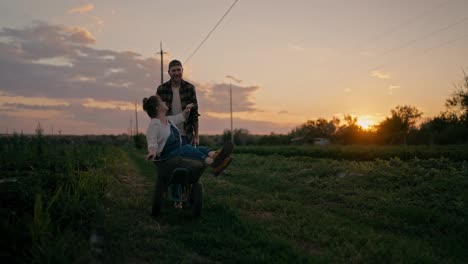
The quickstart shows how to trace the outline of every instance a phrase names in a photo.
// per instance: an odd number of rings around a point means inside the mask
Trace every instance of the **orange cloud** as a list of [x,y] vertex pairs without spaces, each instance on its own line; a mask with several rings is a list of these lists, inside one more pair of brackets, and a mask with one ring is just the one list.
[[86,13],[91,11],[94,10],[95,6],[92,4],[88,4],[86,5],[75,7],[67,11],[67,13],[71,14],[78,13]]
[[[91,98],[81,105],[88,108],[109,109],[132,110],[136,109],[134,104],[130,102],[120,101],[108,101],[96,100]],[[138,107],[137,105],[137,110],[141,110]]]
[[[307,119],[306,117],[289,113],[286,111],[277,112],[265,111],[247,111],[243,112],[234,112],[233,117],[247,121],[256,122],[268,120],[272,124],[276,124],[279,126],[286,126],[292,128],[299,124],[303,123],[303,121]],[[208,111],[204,113],[206,117],[207,116],[220,119],[226,119],[226,120],[230,119],[230,113],[212,112]]]
[[95,38],[87,29],[80,27],[71,27],[67,29],[71,32],[70,38],[73,42],[87,44],[91,44],[95,43],[96,39]]
[[39,110],[33,109],[35,110],[24,110],[20,111],[6,112],[5,114],[10,116],[14,118],[25,119],[36,120],[40,119],[41,120],[53,120],[62,116],[63,116],[63,112],[58,110]]
[[42,97],[33,97],[15,96],[11,96],[4,93],[0,92],[0,105],[11,103],[39,106],[68,106],[69,104],[68,102],[63,100],[57,99],[53,99]]

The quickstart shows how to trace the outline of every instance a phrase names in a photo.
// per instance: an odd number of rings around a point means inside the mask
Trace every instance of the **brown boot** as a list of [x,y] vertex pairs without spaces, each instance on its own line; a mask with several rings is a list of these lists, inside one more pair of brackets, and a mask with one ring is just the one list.
[[220,151],[217,151],[214,156],[214,160],[211,166],[214,168],[218,167],[223,163],[226,158],[230,156],[233,150],[233,146],[231,142],[226,142]]
[[224,171],[230,164],[231,163],[233,158],[230,155],[223,160],[221,164],[220,163],[217,167],[213,167],[214,176],[216,177]]

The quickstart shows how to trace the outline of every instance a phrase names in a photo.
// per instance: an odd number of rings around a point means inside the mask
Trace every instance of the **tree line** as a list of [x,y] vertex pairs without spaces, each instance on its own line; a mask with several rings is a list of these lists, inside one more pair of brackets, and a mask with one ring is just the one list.
[[[445,109],[435,117],[423,119],[423,113],[417,107],[409,105],[399,105],[389,111],[391,115],[370,129],[364,129],[358,125],[358,118],[346,114],[342,120],[336,117],[331,119],[319,118],[315,120],[309,120],[294,129],[289,133],[285,135],[272,133],[268,135],[259,136],[251,135],[247,129],[234,129],[234,140],[236,145],[278,145],[295,143],[304,144],[312,144],[320,137],[331,143],[348,145],[353,144],[380,144],[384,145],[409,144],[468,144],[468,76],[464,73],[463,84],[455,86],[455,90],[445,103]],[[221,137],[223,141],[230,140],[230,131],[226,129]],[[207,137],[205,140],[214,140]]]

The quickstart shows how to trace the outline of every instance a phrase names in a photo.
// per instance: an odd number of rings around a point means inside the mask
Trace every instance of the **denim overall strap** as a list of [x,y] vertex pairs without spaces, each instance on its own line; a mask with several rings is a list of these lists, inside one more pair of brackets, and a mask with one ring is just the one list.
[[170,122],[169,121],[170,130],[170,134],[167,140],[162,152],[161,153],[161,158],[166,158],[169,154],[171,152],[176,149],[180,148],[180,137],[179,132],[175,126]]

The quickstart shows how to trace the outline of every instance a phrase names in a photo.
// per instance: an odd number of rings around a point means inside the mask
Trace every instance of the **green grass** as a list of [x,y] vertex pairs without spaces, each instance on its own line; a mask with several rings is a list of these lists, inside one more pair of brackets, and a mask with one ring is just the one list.
[[[283,263],[287,262],[300,263],[317,262],[324,261],[319,257],[314,257],[293,246],[285,239],[265,229],[254,221],[240,216],[237,210],[217,201],[216,197],[205,195],[202,219],[191,219],[190,212],[187,208],[181,211],[172,209],[170,204],[166,204],[162,217],[155,219],[149,216],[149,212],[154,181],[154,169],[151,164],[141,161],[141,153],[130,151],[129,156],[136,166],[133,171],[128,171],[129,175],[139,174],[145,177],[138,176],[131,181],[135,184],[117,186],[113,191],[115,199],[110,208],[110,214],[106,223],[108,237],[112,244],[107,249],[108,262],[120,262],[145,261],[161,263],[213,263],[217,262],[228,263]],[[208,180],[216,180],[206,172],[202,177]],[[138,192],[134,192],[138,186],[142,187]],[[133,217],[128,217],[129,211]],[[128,193],[134,194],[129,198]]]
[[90,246],[88,242],[91,230],[97,221],[101,198],[105,193],[107,186],[111,184],[114,178],[112,175],[119,170],[119,157],[124,153],[120,149],[110,146],[93,146],[85,144],[66,144],[51,142],[39,137],[26,139],[18,137],[8,141],[3,141],[0,150],[0,168],[2,172],[0,187],[1,215],[0,230],[2,234],[1,247],[3,260],[9,263],[69,263],[70,259],[82,262],[88,262],[93,258]]
[[430,146],[426,145],[396,146],[359,145],[334,145],[320,146],[314,145],[296,146],[290,145],[288,146],[239,146],[235,148],[234,152],[240,154],[253,154],[265,156],[272,155],[281,155],[287,157],[306,156],[316,158],[323,158],[345,160],[370,161],[377,159],[389,159],[397,157],[402,160],[410,160],[416,158],[422,159],[439,158],[443,157],[455,161],[461,161],[468,160],[468,145],[436,145]]
[[395,159],[388,161],[362,162],[353,162],[316,159],[304,157],[286,158],[279,156],[262,157],[253,155],[237,155],[235,162],[230,169],[231,174],[219,181],[210,181],[207,187],[210,193],[223,203],[237,209],[240,215],[254,220],[271,232],[277,234],[313,255],[320,255],[339,263],[397,262],[412,263],[454,263],[467,261],[468,257],[466,250],[468,246],[468,225],[466,221],[468,214],[468,195],[466,191],[468,184],[468,166],[466,162],[454,163],[444,159],[438,160],[414,160],[406,162]]
[[[143,176],[148,185],[146,196],[135,210],[144,213],[140,215],[146,226],[158,226],[152,233],[142,232],[143,238],[135,237],[131,244],[136,243],[140,247],[161,248],[163,252],[154,252],[144,260],[155,258],[162,263],[179,262],[268,263],[272,262],[377,263],[464,263],[468,258],[466,251],[468,244],[467,206],[468,166],[467,162],[453,162],[447,159],[412,160],[404,161],[397,159],[370,161],[341,161],[303,157],[286,157],[277,155],[261,156],[249,154],[237,154],[227,174],[214,179],[207,171],[201,180],[204,186],[205,202],[202,219],[190,222],[189,212],[166,209],[165,214],[156,220],[149,218],[150,195],[154,182],[154,170],[151,165],[141,160],[143,153],[129,152],[130,157],[136,165],[136,173]],[[147,256],[147,249],[126,255],[122,258],[133,256]],[[129,241],[122,239],[122,247]]]
[[[2,255],[7,262],[53,263],[88,262],[97,259],[104,263],[398,263],[468,263],[468,163],[452,154],[463,153],[464,149],[451,147],[429,148],[418,147],[405,149],[390,147],[346,147],[342,148],[290,147],[235,148],[234,160],[227,173],[215,178],[208,168],[201,179],[204,190],[204,206],[201,219],[192,219],[188,208],[176,210],[167,202],[162,216],[155,219],[149,216],[155,179],[154,165],[144,161],[144,152],[105,145],[55,143],[17,137],[0,146],[2,178],[16,181],[0,183],[1,206]],[[95,246],[90,245],[89,236],[96,231],[103,240]],[[414,153],[424,153],[415,158],[411,158]]]

